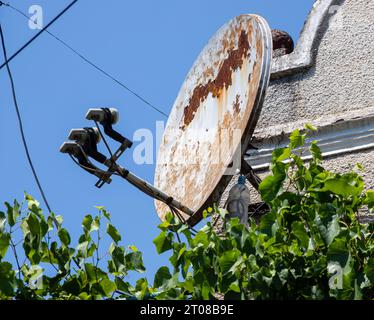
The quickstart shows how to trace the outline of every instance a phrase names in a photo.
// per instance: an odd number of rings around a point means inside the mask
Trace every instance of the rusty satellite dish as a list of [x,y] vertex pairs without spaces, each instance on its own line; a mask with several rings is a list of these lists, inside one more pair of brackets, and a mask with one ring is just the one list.
[[[224,25],[211,39],[195,62],[180,90],[170,115],[159,150],[155,175],[155,186],[182,203],[195,213],[191,218],[188,214],[183,216],[191,226],[199,222],[212,194],[225,181],[224,176],[239,148],[244,152],[256,125],[270,77],[272,53],[272,34],[267,22],[258,15],[240,15]],[[156,209],[160,219],[164,220],[166,213],[171,211],[165,203],[156,200]]]

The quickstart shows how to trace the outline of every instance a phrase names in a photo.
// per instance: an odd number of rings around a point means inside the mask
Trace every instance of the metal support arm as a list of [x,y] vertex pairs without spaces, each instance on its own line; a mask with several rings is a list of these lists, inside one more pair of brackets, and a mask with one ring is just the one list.
[[177,209],[181,211],[189,216],[193,216],[194,212],[170,196],[163,192],[158,189],[149,183],[133,174],[127,170],[117,165],[117,171],[123,178],[136,187],[145,193],[163,202],[168,205]]
[[259,185],[260,185],[262,181],[260,177],[255,173],[253,169],[243,157],[241,164],[241,172],[244,176],[245,175],[248,180],[257,191],[259,190]]

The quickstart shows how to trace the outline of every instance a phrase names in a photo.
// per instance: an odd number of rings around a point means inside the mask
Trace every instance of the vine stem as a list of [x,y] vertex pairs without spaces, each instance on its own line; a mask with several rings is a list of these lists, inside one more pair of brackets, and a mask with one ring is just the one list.
[[16,247],[14,243],[12,237],[12,235],[13,231],[11,226],[9,231],[10,237],[10,241],[13,253],[17,264],[18,270],[18,276],[20,281],[22,281],[21,278],[21,267],[19,262],[18,255],[16,249]]
[[48,257],[50,264],[58,273],[59,271],[59,269],[53,264],[50,252],[50,241],[51,237],[50,236],[50,232],[48,231],[47,235],[49,236],[44,236],[44,240],[46,241],[48,249]]
[[100,226],[101,216],[99,213],[99,226],[97,232],[97,238],[96,255],[95,273],[96,281],[96,283],[99,284],[97,272],[97,270],[100,260],[99,253],[100,239],[101,241],[100,232]]

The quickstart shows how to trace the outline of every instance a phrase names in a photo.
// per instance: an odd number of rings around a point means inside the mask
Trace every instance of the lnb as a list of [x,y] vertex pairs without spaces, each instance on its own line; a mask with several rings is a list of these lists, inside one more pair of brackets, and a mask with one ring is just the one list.
[[78,129],[72,129],[69,134],[68,139],[71,140],[81,142],[86,141],[90,136],[94,136],[94,141],[98,144],[101,140],[101,136],[99,130],[96,128],[80,128]]
[[113,108],[97,108],[99,109],[91,108],[93,109],[89,109],[86,115],[86,119],[96,121],[101,123],[106,122],[110,123],[111,124],[116,124],[119,120],[119,113],[117,109]]
[[81,147],[75,142],[65,142],[61,145],[60,150],[61,154],[62,153],[74,155],[78,155],[81,151]]

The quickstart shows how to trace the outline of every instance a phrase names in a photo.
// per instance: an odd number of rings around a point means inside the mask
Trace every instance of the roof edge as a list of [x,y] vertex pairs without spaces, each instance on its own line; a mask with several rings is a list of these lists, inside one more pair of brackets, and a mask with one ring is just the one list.
[[294,50],[291,54],[278,57],[273,60],[271,75],[273,80],[274,79],[302,72],[314,65],[313,48],[314,43],[317,38],[319,31],[325,22],[325,18],[328,14],[332,15],[335,14],[338,8],[335,6],[336,0],[316,0],[312,8],[301,32],[300,37]]

